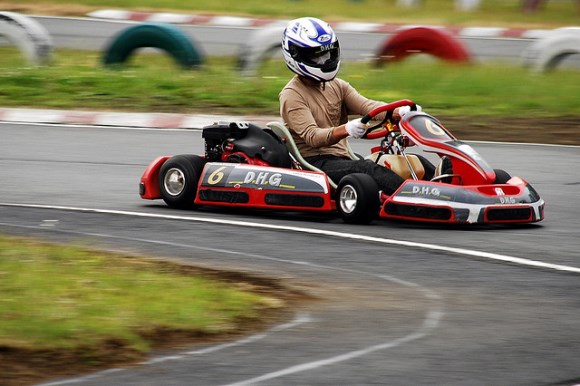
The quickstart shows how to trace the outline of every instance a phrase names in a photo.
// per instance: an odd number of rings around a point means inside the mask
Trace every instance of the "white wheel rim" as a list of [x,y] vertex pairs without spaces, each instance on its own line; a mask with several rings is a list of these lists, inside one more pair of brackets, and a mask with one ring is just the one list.
[[185,186],[186,181],[184,173],[179,169],[175,168],[171,168],[166,172],[164,179],[164,186],[165,190],[168,194],[172,196],[176,196],[180,195],[183,191]]
[[345,185],[341,191],[339,200],[339,204],[343,212],[349,214],[353,212],[356,208],[357,202],[357,198],[358,198],[356,190],[350,185]]

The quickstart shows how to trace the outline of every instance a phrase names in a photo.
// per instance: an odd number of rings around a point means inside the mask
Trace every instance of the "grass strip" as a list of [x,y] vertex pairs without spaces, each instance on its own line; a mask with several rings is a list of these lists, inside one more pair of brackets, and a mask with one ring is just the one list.
[[[185,113],[207,112],[235,114],[258,114],[277,115],[279,110],[278,93],[293,75],[281,60],[267,60],[260,69],[257,76],[243,78],[236,69],[236,57],[211,57],[200,70],[182,70],[165,54],[136,54],[123,69],[114,70],[101,67],[99,53],[69,50],[57,50],[52,65],[44,67],[28,67],[15,48],[0,48],[0,105],[6,107],[23,107]],[[377,68],[369,63],[344,62],[340,76],[357,88],[363,95],[376,100],[389,101],[404,98],[412,99],[434,114],[443,113],[447,116],[482,116],[553,117],[577,114],[580,103],[580,72],[566,69],[540,75],[514,64],[498,63],[458,65],[432,60],[419,55],[403,62]]]
[[445,0],[436,0],[422,1],[420,6],[411,8],[397,6],[397,0],[337,0],[330,3],[324,0],[273,0],[269,1],[255,0],[236,1],[232,0],[166,0],[162,2],[153,0],[71,0],[64,2],[60,0],[19,0],[18,2],[10,1],[0,1],[3,9],[38,14],[75,15],[83,15],[93,10],[104,9],[125,9],[156,12],[167,12],[209,14],[244,15],[289,19],[306,16],[318,17],[329,20],[349,20],[380,21],[393,23],[470,25],[483,26],[489,25],[500,26],[507,24],[532,27],[557,27],[577,24],[579,9],[575,1],[546,1],[538,12],[532,13],[522,12],[522,0],[482,0],[478,9],[468,12],[456,8],[455,1]]
[[77,246],[66,246],[43,243],[29,239],[0,236],[0,347],[26,349],[73,349],[78,346],[91,347],[106,341],[117,341],[132,350],[147,352],[151,349],[150,339],[160,332],[189,331],[203,337],[236,332],[244,321],[262,319],[265,309],[277,309],[284,305],[283,301],[265,294],[258,294],[234,285],[185,274],[176,265],[160,264],[150,260],[130,258],[110,253],[96,251]]

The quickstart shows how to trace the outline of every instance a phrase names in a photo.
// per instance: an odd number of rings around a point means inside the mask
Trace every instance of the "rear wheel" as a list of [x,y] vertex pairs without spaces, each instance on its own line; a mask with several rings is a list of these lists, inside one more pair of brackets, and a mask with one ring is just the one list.
[[161,195],[166,204],[172,208],[187,209],[191,209],[197,207],[194,203],[197,191],[198,182],[205,163],[204,159],[198,156],[192,155],[178,155],[169,159],[162,165],[159,175],[159,187]]
[[365,224],[369,223],[377,217],[380,204],[378,187],[375,181],[369,175],[360,173],[357,173],[348,175],[341,179],[337,189],[337,208],[343,220],[348,223]]

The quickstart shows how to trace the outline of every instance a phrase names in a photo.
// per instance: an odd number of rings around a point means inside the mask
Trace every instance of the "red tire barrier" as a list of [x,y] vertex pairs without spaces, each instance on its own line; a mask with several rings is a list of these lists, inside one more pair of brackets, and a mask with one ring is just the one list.
[[379,49],[376,56],[376,64],[380,65],[386,63],[401,60],[413,54],[420,53],[429,54],[444,60],[454,62],[467,62],[471,61],[470,54],[462,44],[453,36],[449,33],[441,29],[426,27],[412,27],[414,28],[404,29],[394,35],[383,44]]

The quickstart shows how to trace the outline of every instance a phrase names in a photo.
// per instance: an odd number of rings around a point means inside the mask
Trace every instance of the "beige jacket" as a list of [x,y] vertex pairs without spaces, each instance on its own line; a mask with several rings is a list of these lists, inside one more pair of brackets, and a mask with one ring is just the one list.
[[355,115],[362,116],[383,103],[368,99],[359,94],[350,84],[341,79],[335,79],[315,86],[304,83],[299,76],[294,76],[279,94],[280,106],[280,113],[284,123],[289,129],[303,157],[307,157],[319,155],[327,155],[348,156],[346,138],[336,142],[331,135],[333,128],[346,123],[349,115]]

